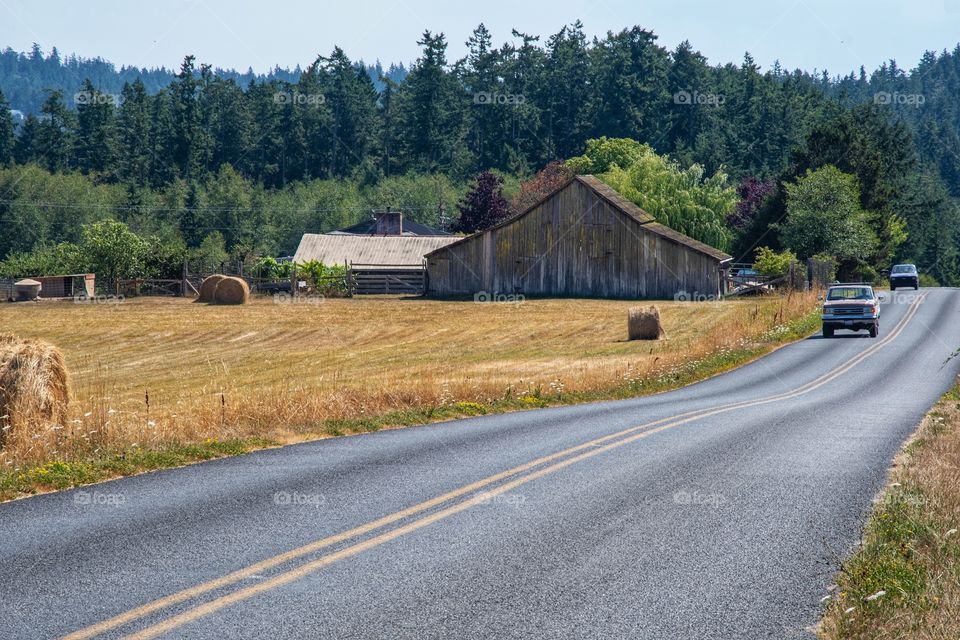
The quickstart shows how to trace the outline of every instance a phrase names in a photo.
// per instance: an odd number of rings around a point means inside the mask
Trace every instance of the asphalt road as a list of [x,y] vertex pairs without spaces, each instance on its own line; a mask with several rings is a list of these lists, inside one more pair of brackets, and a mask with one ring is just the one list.
[[883,305],[880,338],[813,336],[738,370],[680,390],[646,398],[533,411],[302,444],[0,504],[0,638],[92,637],[245,638],[807,638],[841,558],[851,549],[893,457],[927,410],[955,379],[960,360],[945,361],[960,343],[960,294],[951,289],[901,293]]

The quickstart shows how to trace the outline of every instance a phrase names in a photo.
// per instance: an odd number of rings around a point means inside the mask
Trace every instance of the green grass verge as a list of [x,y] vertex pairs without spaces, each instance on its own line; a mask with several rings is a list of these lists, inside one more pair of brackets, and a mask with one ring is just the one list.
[[112,478],[165,468],[171,468],[220,457],[237,455],[278,444],[264,439],[250,438],[224,441],[208,440],[201,443],[181,445],[171,445],[156,449],[142,449],[138,448],[80,461],[55,461],[25,470],[0,472],[0,500],[8,500],[19,496],[53,490],[60,490],[106,480]]

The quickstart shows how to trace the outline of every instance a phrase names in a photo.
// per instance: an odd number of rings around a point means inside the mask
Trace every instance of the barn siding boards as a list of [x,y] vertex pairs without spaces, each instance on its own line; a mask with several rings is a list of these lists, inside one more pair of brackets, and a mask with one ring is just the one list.
[[529,208],[490,229],[459,240],[427,254],[428,293],[441,296],[470,295],[478,293],[521,293],[525,295],[624,298],[671,298],[680,291],[701,295],[718,295],[720,291],[720,269],[730,256],[653,221],[652,217],[592,176],[576,176]]

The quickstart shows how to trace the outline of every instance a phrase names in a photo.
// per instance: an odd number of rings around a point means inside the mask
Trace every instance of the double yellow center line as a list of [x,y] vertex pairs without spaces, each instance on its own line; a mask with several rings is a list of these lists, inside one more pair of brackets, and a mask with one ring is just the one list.
[[[345,541],[362,536],[465,496],[469,498],[372,537],[199,605],[126,637],[141,640],[153,638],[226,607],[302,578],[342,559],[348,558],[444,519],[569,466],[668,429],[726,412],[795,398],[811,392],[836,379],[895,340],[918,311],[926,294],[920,294],[891,333],[850,360],[819,377],[793,390],[753,400],[737,402],[679,414],[625,429],[537,459],[466,485],[426,501],[354,528],[269,558],[223,576],[156,600],[65,636],[65,640],[79,640],[91,638],[159,611],[257,575],[283,564]],[[478,494],[479,490],[508,479],[509,481]]]

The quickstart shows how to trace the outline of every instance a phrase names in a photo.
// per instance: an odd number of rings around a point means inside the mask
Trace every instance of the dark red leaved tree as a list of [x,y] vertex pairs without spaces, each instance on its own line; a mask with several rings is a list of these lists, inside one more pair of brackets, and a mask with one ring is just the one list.
[[503,179],[488,171],[477,175],[475,185],[457,205],[461,217],[454,223],[453,230],[458,232],[471,233],[488,229],[508,217],[511,213],[509,205],[503,196],[502,189]]
[[520,184],[520,192],[511,200],[511,206],[514,212],[521,212],[538,202],[547,195],[551,193],[569,179],[574,173],[561,161],[551,161],[531,179]]

